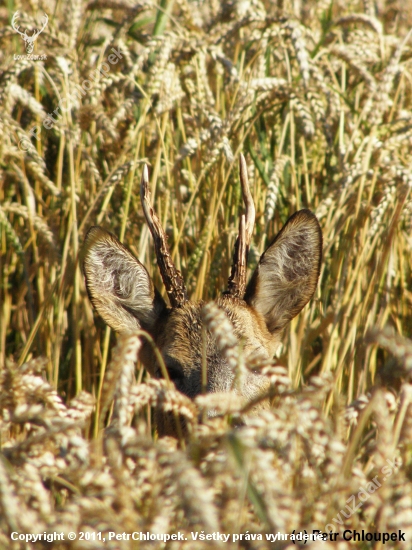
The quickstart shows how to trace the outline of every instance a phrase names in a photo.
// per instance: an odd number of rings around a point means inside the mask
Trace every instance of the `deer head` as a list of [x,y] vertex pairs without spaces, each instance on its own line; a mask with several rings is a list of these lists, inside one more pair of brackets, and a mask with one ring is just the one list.
[[19,12],[17,11],[13,16],[11,24],[13,29],[19,34],[21,35],[26,45],[26,52],[29,54],[33,52],[34,46],[35,41],[44,29],[48,22],[48,18],[47,14],[44,14],[44,21],[43,25],[41,29],[33,29],[33,33],[32,36],[28,36],[26,29],[24,33],[19,30],[21,26],[16,26],[17,19],[19,18]]
[[[147,168],[144,167],[141,182],[141,199],[146,220],[154,240],[157,261],[170,303],[168,306],[155,287],[146,269],[116,237],[99,227],[92,227],[86,235],[83,257],[83,266],[88,294],[94,306],[106,323],[119,333],[130,333],[142,329],[150,333],[161,352],[170,378],[179,390],[191,398],[202,392],[202,302],[195,303],[188,300],[183,278],[172,262],[165,235],[158,218],[151,205]],[[248,183],[245,159],[240,157],[240,177],[246,212],[241,216],[233,263],[227,291],[215,300],[215,304],[229,319],[245,356],[272,357],[279,342],[282,331],[289,321],[297,315],[314,294],[319,276],[322,250],[322,233],[316,217],[308,210],[302,210],[292,215],[263,254],[248,284],[246,280],[247,256],[254,225],[255,211]],[[234,375],[210,334],[206,344],[207,372],[207,392],[230,391]],[[266,379],[250,372],[240,391],[245,396],[255,396],[266,384]],[[142,346],[141,359],[151,376],[160,376],[160,370],[148,344]]]

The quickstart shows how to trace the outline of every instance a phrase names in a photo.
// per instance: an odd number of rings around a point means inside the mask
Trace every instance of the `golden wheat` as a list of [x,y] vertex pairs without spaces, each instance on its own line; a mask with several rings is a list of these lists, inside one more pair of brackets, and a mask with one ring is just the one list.
[[[309,549],[350,548],[342,532],[387,533],[402,531],[409,542],[392,544],[407,549],[412,541],[412,482],[411,475],[412,409],[411,374],[412,278],[411,257],[412,169],[411,9],[407,2],[337,1],[190,1],[134,2],[77,0],[69,5],[23,0],[0,8],[0,276],[0,548],[41,548],[44,541],[11,540],[11,533],[62,534],[64,540],[50,542],[50,547],[79,549],[182,548],[296,548],[292,541],[271,540],[269,535],[317,530],[339,533],[336,542],[311,541]],[[248,261],[251,270],[270,239],[293,212],[305,206],[317,213],[324,236],[324,254],[318,294],[287,330],[276,358],[270,361],[245,360],[211,305],[203,311],[206,324],[216,335],[237,377],[251,368],[267,377],[270,408],[257,414],[254,402],[243,402],[234,394],[200,395],[194,402],[178,392],[168,380],[151,380],[136,360],[141,341],[136,335],[117,340],[92,311],[78,266],[82,239],[90,225],[101,224],[120,237],[146,266],[160,289],[161,284],[136,187],[142,161],[150,163],[154,204],[168,235],[174,261],[186,278],[192,298],[208,299],[226,286],[242,202],[235,166],[240,151],[245,154],[257,213],[257,226]],[[27,57],[26,45],[10,24],[18,9],[20,29],[31,35],[45,11],[49,23],[33,44],[37,60]],[[179,440],[160,436],[152,424],[153,410],[183,424]],[[153,541],[109,538],[109,533],[152,533]],[[228,534],[228,542],[203,540],[201,534]],[[383,548],[382,542],[364,541],[360,548]],[[179,533],[185,539],[164,541],[163,535]]]

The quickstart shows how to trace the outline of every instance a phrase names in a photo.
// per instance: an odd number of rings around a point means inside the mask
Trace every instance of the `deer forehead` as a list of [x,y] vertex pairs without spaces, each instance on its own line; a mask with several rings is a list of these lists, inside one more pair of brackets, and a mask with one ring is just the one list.
[[[202,310],[205,302],[196,303],[188,301],[181,307],[172,309],[168,314],[163,330],[159,332],[157,343],[166,359],[177,360],[184,368],[200,368],[202,358],[203,334]],[[242,300],[228,296],[218,297],[215,303],[226,315],[230,322],[233,329],[233,333],[241,346],[245,356],[259,355],[261,357],[267,358],[271,356],[276,343],[266,327],[263,317]],[[207,340],[207,357],[209,366],[217,368],[221,363],[219,359],[220,353],[217,348],[215,338],[209,334]]]

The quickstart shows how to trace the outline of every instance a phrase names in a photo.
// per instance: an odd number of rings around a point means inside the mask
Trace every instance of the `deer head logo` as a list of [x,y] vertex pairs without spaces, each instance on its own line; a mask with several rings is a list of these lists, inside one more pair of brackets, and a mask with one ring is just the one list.
[[20,25],[16,26],[16,23],[19,17],[19,12],[17,11],[13,16],[11,24],[13,28],[17,33],[21,35],[25,43],[26,47],[26,52],[29,54],[33,52],[34,44],[35,41],[47,25],[48,21],[48,17],[46,13],[43,19],[44,23],[41,29],[34,28],[32,32],[33,32],[31,36],[28,35],[26,30],[23,32],[20,31]]

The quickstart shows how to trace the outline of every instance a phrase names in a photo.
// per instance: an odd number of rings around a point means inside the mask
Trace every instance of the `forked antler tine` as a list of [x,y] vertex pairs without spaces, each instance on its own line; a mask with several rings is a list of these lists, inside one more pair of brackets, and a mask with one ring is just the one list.
[[247,172],[247,167],[245,159],[243,154],[240,154],[239,166],[240,168],[240,180],[242,191],[243,200],[245,204],[246,216],[246,239],[247,253],[249,248],[253,232],[255,221],[255,207],[252,196],[250,190],[248,177]]
[[46,26],[48,22],[49,19],[47,14],[45,12],[44,14],[45,18],[45,22],[44,23],[41,31],[39,32],[42,32]]
[[241,153],[239,162],[240,170],[240,179],[242,190],[242,194],[245,205],[246,214],[241,216],[239,224],[239,233],[236,242],[231,273],[228,283],[228,294],[239,298],[243,298],[246,288],[246,279],[247,259],[255,221],[255,208],[249,186],[246,161]]
[[166,289],[172,307],[178,307],[183,305],[187,300],[187,295],[185,285],[181,274],[176,268],[171,258],[167,242],[167,237],[162,227],[159,219],[151,204],[151,193],[149,187],[148,168],[144,165],[141,181],[140,192],[141,200],[144,213],[148,226],[153,238],[157,260],[162,279]]
[[19,12],[17,10],[13,16],[11,23],[13,29],[19,34],[24,37],[24,33],[23,33],[19,30],[20,26],[21,25],[16,26],[16,23],[20,16]]
[[246,243],[246,228],[245,215],[240,216],[239,233],[236,241],[231,272],[228,282],[228,289],[227,293],[234,297],[243,298],[246,287],[247,250]]
[[33,36],[38,36],[42,33],[46,26],[48,22],[48,17],[46,13],[44,13],[45,18],[44,18],[45,20],[41,29],[37,30],[37,32],[33,32]]

